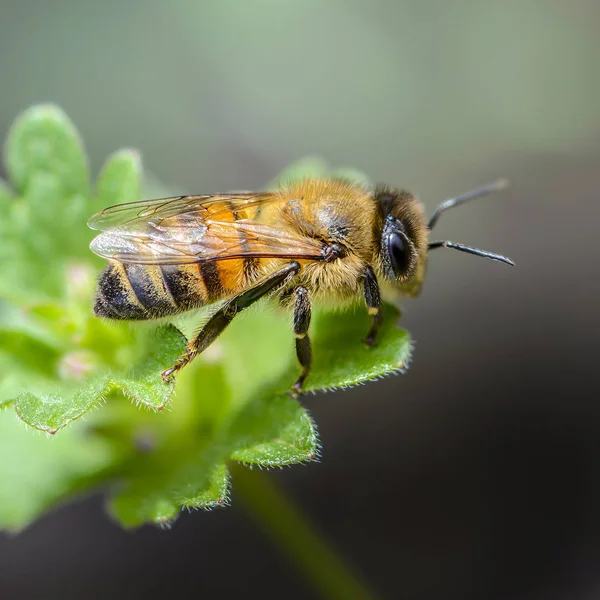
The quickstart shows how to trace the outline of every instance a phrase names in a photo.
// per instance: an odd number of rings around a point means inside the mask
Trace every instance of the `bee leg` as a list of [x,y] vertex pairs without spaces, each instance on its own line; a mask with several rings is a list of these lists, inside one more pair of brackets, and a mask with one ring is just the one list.
[[208,321],[199,334],[187,344],[186,351],[177,361],[174,365],[162,373],[163,380],[170,381],[174,373],[180,370],[215,341],[237,314],[277,288],[299,272],[301,266],[294,261],[266,278],[259,284],[243,292],[225,303]]
[[382,321],[381,306],[381,300],[379,286],[374,272],[371,266],[368,266],[365,271],[364,280],[364,296],[367,307],[370,320],[370,325],[368,333],[364,341],[367,346],[374,345],[380,325]]
[[297,396],[302,390],[303,384],[310,370],[312,359],[312,347],[308,333],[311,317],[311,305],[308,290],[302,286],[298,286],[293,291],[295,298],[293,321],[294,332],[296,339],[296,355],[302,369],[301,373],[296,382],[292,388],[292,395]]

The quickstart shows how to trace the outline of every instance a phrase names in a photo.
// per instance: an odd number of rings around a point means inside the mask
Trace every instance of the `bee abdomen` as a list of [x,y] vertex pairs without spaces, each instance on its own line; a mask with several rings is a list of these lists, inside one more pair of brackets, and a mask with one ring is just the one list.
[[[115,262],[107,266],[100,277],[97,297],[94,308],[95,314],[102,317],[125,320],[140,320],[153,319],[175,314],[192,307],[185,296],[181,297],[182,304],[177,300],[168,284],[174,276],[163,276],[162,267],[133,264],[123,264]],[[198,306],[202,304],[201,300],[194,304]]]
[[161,268],[162,280],[171,297],[181,311],[202,307],[215,299],[210,297],[205,280],[197,263],[192,265],[163,265]]

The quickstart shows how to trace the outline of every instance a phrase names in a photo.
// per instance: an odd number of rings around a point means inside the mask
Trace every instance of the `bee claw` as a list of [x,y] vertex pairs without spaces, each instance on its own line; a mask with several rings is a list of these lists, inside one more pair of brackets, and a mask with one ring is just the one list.
[[174,366],[162,372],[161,376],[164,382],[167,383],[172,383],[174,380],[174,374],[177,370],[177,366]]
[[302,393],[302,382],[296,382],[292,387],[289,392],[290,397],[294,398],[292,399],[297,399]]

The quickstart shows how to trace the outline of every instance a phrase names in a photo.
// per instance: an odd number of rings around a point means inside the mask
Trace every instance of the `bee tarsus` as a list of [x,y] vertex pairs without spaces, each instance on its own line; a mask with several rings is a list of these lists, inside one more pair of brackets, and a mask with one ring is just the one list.
[[381,299],[379,287],[375,273],[371,266],[366,266],[363,284],[365,301],[367,308],[370,321],[370,327],[364,342],[369,347],[374,345],[376,341],[379,328],[382,322],[381,305]]
[[176,365],[164,370],[161,374],[162,379],[166,383],[172,383],[174,379],[174,373],[182,367],[184,365]]
[[293,291],[295,298],[294,306],[293,325],[297,358],[302,370],[292,389],[297,396],[302,390],[303,384],[310,371],[312,360],[312,346],[308,334],[311,318],[311,304],[308,290],[303,286],[297,286]]

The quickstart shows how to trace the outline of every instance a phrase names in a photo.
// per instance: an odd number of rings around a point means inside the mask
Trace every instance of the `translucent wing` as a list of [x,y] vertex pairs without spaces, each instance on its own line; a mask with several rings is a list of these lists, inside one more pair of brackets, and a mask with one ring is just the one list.
[[195,195],[164,198],[134,202],[112,206],[97,213],[89,219],[88,225],[91,229],[105,231],[120,226],[126,226],[135,227],[136,223],[140,224],[151,222],[158,224],[165,219],[192,214],[197,218],[210,216],[214,218],[233,212],[238,214],[244,211],[250,211],[262,205],[274,203],[279,199],[272,193],[263,193],[243,192],[245,193],[210,195]]
[[150,264],[181,264],[212,261],[243,257],[273,257],[323,260],[323,244],[317,240],[287,231],[283,228],[259,220],[263,210],[271,210],[284,200],[274,193],[241,193],[228,195],[174,197],[124,204],[108,208],[94,215],[88,223],[91,228],[103,231],[91,243],[91,250],[102,257],[127,263]]

